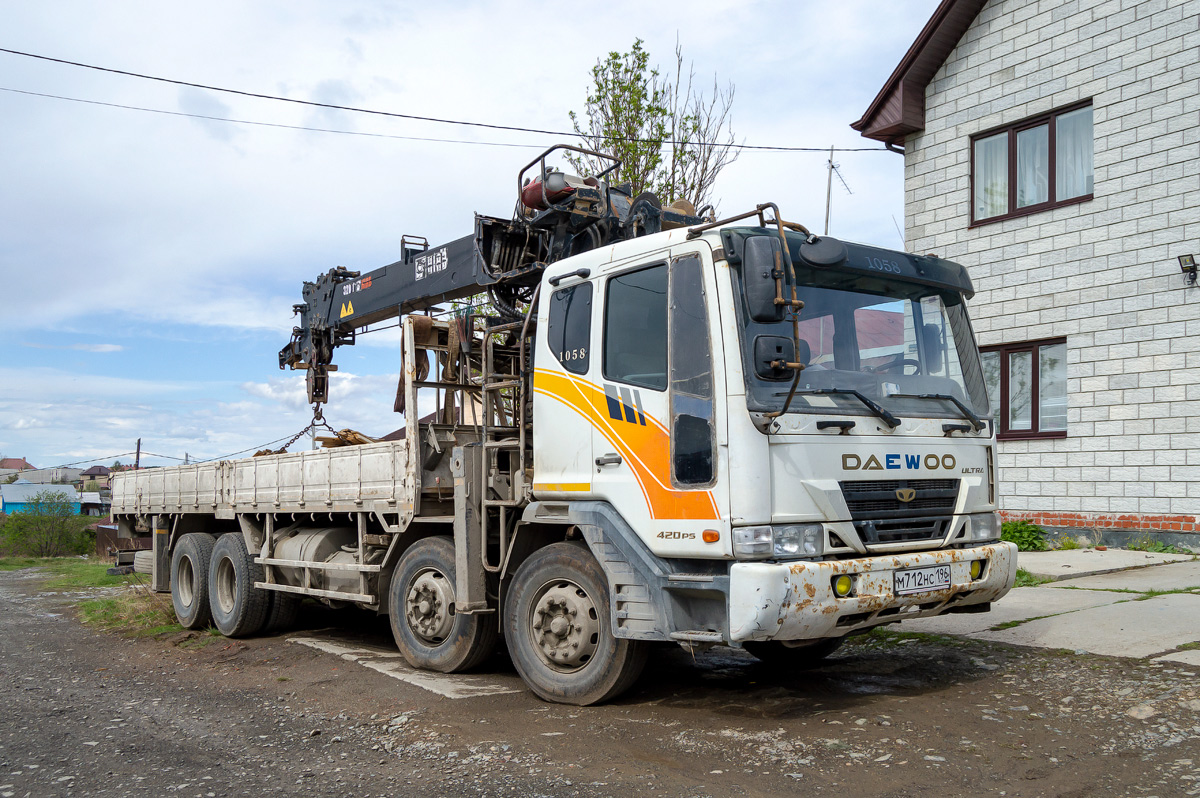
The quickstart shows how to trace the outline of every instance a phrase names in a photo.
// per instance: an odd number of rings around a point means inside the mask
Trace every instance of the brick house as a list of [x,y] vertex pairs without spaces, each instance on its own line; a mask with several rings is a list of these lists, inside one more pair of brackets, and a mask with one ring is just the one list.
[[970,305],[998,428],[998,463],[1001,513],[1053,527],[1200,532],[1200,412],[1200,291],[1181,269],[1192,255],[1200,262],[1200,0],[944,0],[854,129],[904,155],[906,248],[955,260],[967,266],[978,292]]

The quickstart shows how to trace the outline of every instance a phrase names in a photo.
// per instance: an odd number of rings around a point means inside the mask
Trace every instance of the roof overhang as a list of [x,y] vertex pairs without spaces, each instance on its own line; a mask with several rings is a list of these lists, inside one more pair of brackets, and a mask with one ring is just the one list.
[[901,142],[907,134],[923,130],[925,121],[925,89],[988,0],[942,0],[916,39],[863,116],[850,126],[865,137],[880,141],[890,148]]

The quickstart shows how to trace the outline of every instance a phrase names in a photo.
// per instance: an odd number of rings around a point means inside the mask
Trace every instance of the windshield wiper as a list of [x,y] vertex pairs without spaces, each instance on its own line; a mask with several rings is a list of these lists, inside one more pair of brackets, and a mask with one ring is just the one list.
[[967,406],[960,400],[952,395],[942,394],[891,394],[889,398],[895,397],[904,398],[933,399],[941,400],[950,402],[956,406],[966,418],[970,421],[975,432],[982,430],[985,426],[984,422]]
[[[799,389],[795,391],[796,394],[815,395],[821,395],[842,394],[854,396],[867,407],[879,418],[885,422],[892,430],[901,424],[901,420],[884,408],[858,391],[853,389],[829,388],[817,388],[815,389]],[[784,392],[778,392],[775,396],[785,396]]]

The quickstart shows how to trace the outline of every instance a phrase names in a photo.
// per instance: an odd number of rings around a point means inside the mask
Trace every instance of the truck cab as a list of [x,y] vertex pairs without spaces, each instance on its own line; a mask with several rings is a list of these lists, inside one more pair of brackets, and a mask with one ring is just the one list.
[[[749,646],[755,653],[830,650],[828,642],[883,623],[950,612],[984,611],[1013,586],[1016,550],[1000,540],[994,481],[994,428],[965,302],[973,292],[966,270],[956,263],[761,226],[727,225],[647,236],[553,264],[544,275],[534,362],[534,504],[560,508],[577,521],[593,552],[616,551],[648,587],[640,604],[609,565],[614,635],[633,639],[670,640],[697,647],[718,643]],[[780,271],[798,303],[781,308],[772,276]]]

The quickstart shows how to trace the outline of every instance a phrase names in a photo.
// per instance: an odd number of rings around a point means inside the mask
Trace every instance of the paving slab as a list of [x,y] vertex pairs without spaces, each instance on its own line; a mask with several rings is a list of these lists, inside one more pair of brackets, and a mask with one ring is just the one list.
[[976,633],[976,638],[1012,644],[1057,649],[1081,650],[1101,655],[1138,658],[1146,658],[1200,639],[1200,596],[1183,593],[1115,603],[1028,622],[1010,629]]
[[1019,552],[1017,566],[1039,577],[1058,580],[1098,574],[1110,573],[1124,570],[1168,563],[1193,560],[1193,556],[1185,554],[1163,554],[1121,549],[1098,551],[1094,549],[1076,549],[1039,552]]
[[994,603],[990,612],[979,614],[956,614],[902,621],[900,631],[956,635],[970,635],[1007,622],[1022,621],[1043,616],[1061,614],[1114,603],[1130,599],[1129,594],[1094,590],[1059,590],[1048,587],[1025,587],[1014,589],[999,601]]
[[1074,587],[1101,590],[1133,590],[1141,592],[1180,590],[1200,588],[1200,561],[1170,563],[1148,568],[1141,568],[1077,578],[1070,578],[1054,582],[1049,589],[1057,589]]
[[1153,662],[1182,664],[1200,667],[1200,650],[1186,650],[1165,655],[1154,659]]

